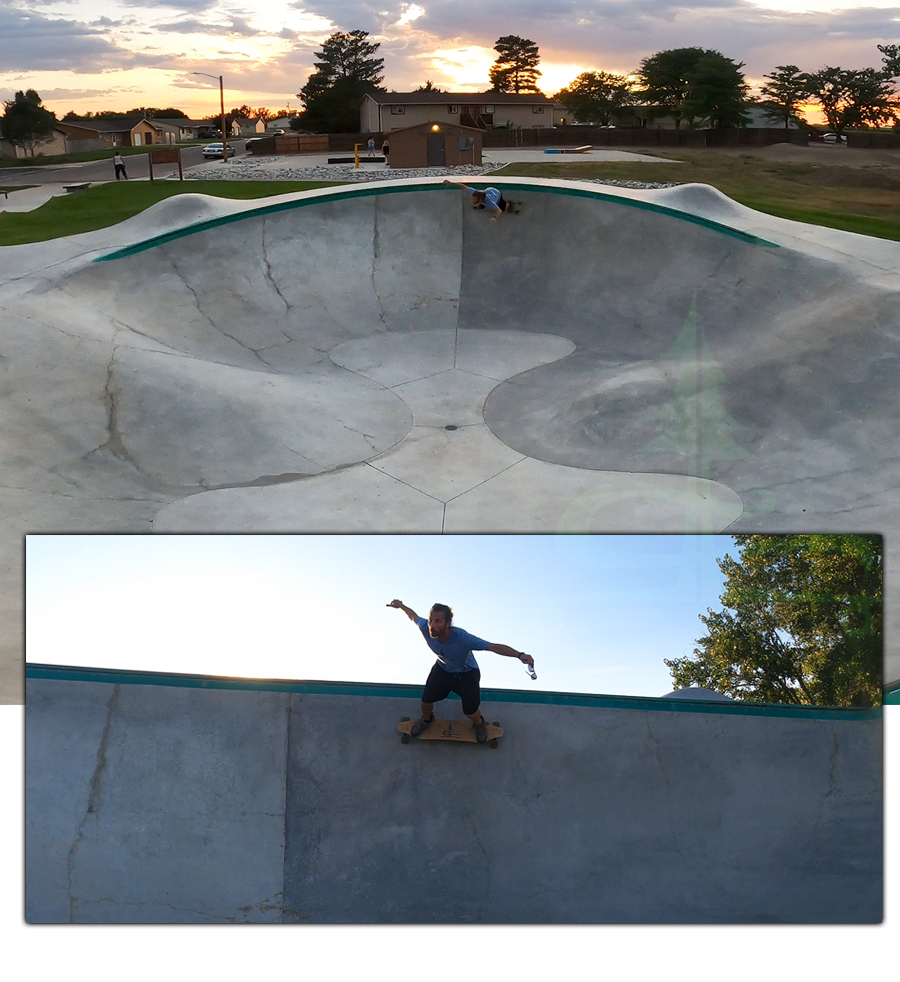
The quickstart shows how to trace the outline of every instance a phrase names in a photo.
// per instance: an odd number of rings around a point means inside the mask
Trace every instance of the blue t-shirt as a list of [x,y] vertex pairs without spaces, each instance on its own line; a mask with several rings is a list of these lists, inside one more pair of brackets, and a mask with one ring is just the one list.
[[451,626],[449,639],[445,643],[431,637],[428,630],[428,621],[420,616],[416,622],[428,645],[438,655],[437,662],[446,672],[461,673],[479,668],[472,651],[490,649],[490,643],[471,634],[460,628]]
[[[484,188],[485,195],[485,199],[484,203],[485,207],[494,210],[498,209],[501,195],[499,189],[492,187]],[[474,194],[476,189],[470,189],[470,194]]]

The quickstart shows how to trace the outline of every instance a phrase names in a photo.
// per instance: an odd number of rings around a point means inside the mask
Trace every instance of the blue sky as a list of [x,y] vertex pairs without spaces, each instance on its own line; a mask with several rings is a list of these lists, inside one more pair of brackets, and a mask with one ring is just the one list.
[[674,688],[663,659],[690,655],[704,627],[697,616],[718,603],[723,581],[715,558],[737,553],[731,536],[417,536],[413,535],[235,536],[40,535],[26,540],[26,643],[29,662],[240,676],[422,684],[434,658],[405,614],[386,606],[395,596],[424,616],[434,601],[451,605],[458,625],[483,638],[527,651],[534,656],[538,679],[534,683],[518,661],[489,653],[478,655],[484,687],[662,696]]

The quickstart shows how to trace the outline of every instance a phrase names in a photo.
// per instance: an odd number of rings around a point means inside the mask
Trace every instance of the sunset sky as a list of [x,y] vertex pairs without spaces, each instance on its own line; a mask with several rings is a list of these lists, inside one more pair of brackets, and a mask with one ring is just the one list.
[[810,72],[826,65],[848,68],[881,67],[881,57],[875,45],[900,41],[900,0],[797,0],[493,0],[422,0],[418,3],[363,0],[101,0],[5,0],[0,8],[0,100],[10,100],[16,91],[34,87],[56,115],[140,106],[177,107],[196,118],[218,110],[218,85],[192,71],[225,76],[226,109],[244,103],[277,111],[302,108],[296,95],[311,73],[314,53],[334,31],[366,30],[381,46],[386,88],[407,91],[429,79],[440,87],[457,91],[486,90],[497,37],[512,34],[532,39],[540,48],[543,92],[552,94],[586,69],[628,73],[656,51],[685,46],[712,48],[744,64],[747,79],[756,88],[777,65],[792,64]]

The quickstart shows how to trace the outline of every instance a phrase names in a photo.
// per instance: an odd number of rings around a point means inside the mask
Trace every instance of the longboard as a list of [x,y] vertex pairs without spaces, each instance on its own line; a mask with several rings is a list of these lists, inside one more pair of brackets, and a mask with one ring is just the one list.
[[[416,739],[421,740],[439,740],[453,742],[462,742],[477,743],[476,730],[474,725],[468,720],[451,720],[435,718],[428,728]],[[487,725],[487,742],[493,748],[497,748],[499,739],[505,731],[495,722]],[[411,738],[410,731],[416,720],[404,717],[397,727],[402,734],[401,743],[409,743]]]

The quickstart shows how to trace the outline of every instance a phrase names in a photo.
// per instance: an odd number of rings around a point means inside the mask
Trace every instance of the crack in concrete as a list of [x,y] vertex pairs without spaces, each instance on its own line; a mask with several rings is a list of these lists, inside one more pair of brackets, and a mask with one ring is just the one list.
[[378,268],[381,255],[381,234],[379,222],[379,202],[376,198],[373,207],[373,252],[371,272],[371,282],[372,290],[378,310],[379,319],[386,331],[390,331],[390,327],[386,320],[383,302],[377,283]]
[[67,855],[66,864],[66,891],[70,924],[74,924],[78,901],[73,895],[73,874],[75,861],[85,834],[84,830],[89,816],[96,814],[99,807],[99,801],[102,790],[102,778],[106,767],[110,728],[113,716],[117,708],[122,687],[116,684],[107,707],[107,713],[96,757],[96,765],[90,781],[87,806],[84,814],[76,830],[75,839]]
[[830,797],[840,795],[836,781],[836,772],[840,750],[838,735],[835,727],[832,724],[831,729],[833,747],[829,759],[829,787],[828,791],[824,797],[826,799]]
[[[665,783],[666,792],[666,796],[671,806],[672,799],[670,782],[665,769],[660,753],[660,748],[658,740],[653,733],[648,719],[647,726],[647,730],[653,745],[656,760]],[[672,843],[676,852],[684,862],[688,861],[681,850],[670,807],[670,821],[672,821],[671,831]]]
[[133,465],[133,463],[125,447],[121,432],[118,425],[118,409],[113,388],[114,362],[115,363],[118,346],[114,345],[107,365],[103,399],[106,410],[107,421],[106,419],[107,438],[105,442],[97,447],[96,450],[106,450],[118,459]]
[[267,280],[272,286],[275,292],[284,305],[286,312],[290,312],[291,306],[281,292],[274,278],[271,264],[268,255],[267,237],[268,219],[264,219],[262,227],[262,251],[264,264],[265,276]]

